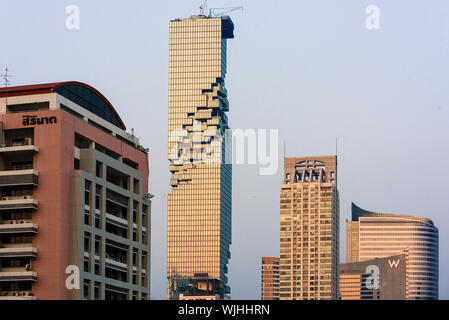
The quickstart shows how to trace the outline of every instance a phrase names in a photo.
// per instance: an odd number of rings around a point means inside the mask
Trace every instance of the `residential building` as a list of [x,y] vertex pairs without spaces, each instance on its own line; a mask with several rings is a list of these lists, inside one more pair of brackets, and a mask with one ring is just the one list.
[[279,267],[280,257],[262,257],[261,283],[261,292],[262,300],[279,300]]
[[280,202],[280,300],[334,300],[338,298],[339,250],[339,195],[337,185],[337,156],[321,156],[319,157],[300,157],[284,158],[284,180],[281,187]]
[[99,91],[88,85],[78,82],[55,83],[4,88],[0,89],[0,300],[21,299],[61,300],[76,299],[150,299],[150,201],[148,197],[148,153],[133,135],[127,133],[125,125],[112,105]]

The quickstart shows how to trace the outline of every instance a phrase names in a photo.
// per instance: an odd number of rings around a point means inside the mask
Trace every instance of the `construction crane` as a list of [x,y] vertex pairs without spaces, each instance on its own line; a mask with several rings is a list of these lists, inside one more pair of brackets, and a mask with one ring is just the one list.
[[243,6],[239,6],[240,7],[217,8],[211,8],[210,11],[210,17],[214,17],[216,18],[221,17],[229,13],[239,10],[243,10],[244,8]]
[[201,5],[200,8],[200,14],[198,15],[203,16],[204,16],[204,14],[207,8],[207,0],[206,0],[203,2],[205,3]]

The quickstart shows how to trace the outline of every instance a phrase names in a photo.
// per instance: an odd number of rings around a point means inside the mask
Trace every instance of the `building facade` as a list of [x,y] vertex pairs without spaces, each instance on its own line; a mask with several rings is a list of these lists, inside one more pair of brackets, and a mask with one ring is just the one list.
[[281,187],[280,202],[280,300],[309,300],[338,299],[339,249],[339,197],[337,185],[337,156],[323,156],[321,157],[306,157],[284,158],[284,180]]
[[109,101],[97,90],[78,81],[6,88],[0,90],[0,299],[54,299],[58,300],[79,299],[150,299],[150,202],[145,196],[148,192],[148,152],[141,147],[137,139],[126,132],[126,127]]
[[195,274],[202,274],[222,282],[226,293],[230,293],[227,276],[230,256],[231,234],[232,176],[231,158],[232,147],[226,133],[229,128],[226,114],[229,110],[225,80],[227,65],[227,39],[233,39],[234,25],[229,17],[212,18],[201,15],[185,19],[177,19],[170,22],[169,91],[169,155],[172,191],[168,196],[167,299],[178,299],[182,289],[194,278]]
[[225,288],[223,282],[218,279],[208,277],[208,274],[195,274],[193,278],[188,282],[186,287],[180,291],[184,292],[179,294],[179,300],[225,300]]
[[408,251],[399,255],[383,258],[378,258],[361,262],[342,264],[340,267],[340,300],[405,300],[408,296]]
[[398,254],[406,250],[408,251],[408,280],[409,286],[407,299],[438,300],[439,258],[439,240],[438,230],[430,219],[407,215],[379,213],[364,210],[352,203],[352,221],[347,221],[347,262],[360,262],[377,258],[382,258]]
[[280,257],[262,257],[261,280],[261,292],[262,300],[279,300],[279,269]]

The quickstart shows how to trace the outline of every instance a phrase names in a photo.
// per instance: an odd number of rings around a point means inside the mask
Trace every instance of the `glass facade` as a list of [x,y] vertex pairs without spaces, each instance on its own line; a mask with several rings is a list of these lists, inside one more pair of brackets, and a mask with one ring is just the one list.
[[356,262],[379,258],[387,257],[407,250],[409,255],[409,288],[406,298],[416,300],[438,300],[439,244],[438,230],[430,219],[406,215],[378,213],[364,210],[352,203],[352,221],[347,221],[347,262]]
[[280,203],[280,277],[279,296],[280,300],[325,300],[336,299],[338,295],[339,243],[338,239],[339,231],[339,197],[337,187],[337,160],[335,156],[327,157],[299,158],[284,158],[284,183],[281,188]]
[[109,105],[105,102],[104,98],[101,97],[91,89],[80,85],[72,84],[68,84],[56,88],[54,91],[59,94],[98,116],[123,130],[127,129],[123,125],[118,117],[113,111]]
[[167,299],[178,299],[183,285],[199,274],[221,280],[226,287],[226,292],[231,292],[227,286],[228,261],[230,257],[231,230],[232,180],[232,168],[230,162],[232,146],[226,134],[228,127],[227,113],[229,106],[224,81],[226,73],[226,58],[227,38],[233,38],[233,24],[229,17],[214,18],[199,16],[187,19],[170,21],[169,87],[169,154],[172,192],[168,195]]

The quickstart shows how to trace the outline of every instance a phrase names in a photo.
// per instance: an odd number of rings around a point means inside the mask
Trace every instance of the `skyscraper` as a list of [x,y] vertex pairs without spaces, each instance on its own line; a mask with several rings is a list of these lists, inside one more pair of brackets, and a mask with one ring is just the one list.
[[438,248],[438,230],[430,219],[407,215],[380,213],[363,210],[352,203],[352,221],[347,221],[347,263],[364,261],[376,258],[382,258],[398,254],[405,250],[409,252],[409,286],[408,299],[422,299],[429,300],[438,299],[438,263],[439,259]]
[[262,257],[261,283],[261,292],[262,300],[279,300],[279,264],[280,260],[279,257]]
[[[148,192],[148,153],[133,135],[126,132],[126,127],[109,101],[99,92],[87,84],[76,82],[62,82],[0,89],[0,300],[22,299],[57,300],[77,299],[103,300],[150,299],[150,200],[145,196]],[[74,275],[79,273],[79,279],[66,274],[67,270]]]
[[338,299],[339,249],[339,196],[337,186],[337,156],[322,156],[320,157],[304,157],[284,158],[284,182],[281,187],[280,214],[280,300],[297,300]]
[[186,295],[191,287],[194,279],[199,276],[218,280],[223,284],[220,296],[231,291],[227,284],[228,262],[230,258],[231,231],[232,177],[231,157],[232,147],[227,138],[228,120],[226,114],[229,110],[225,80],[227,65],[227,39],[233,39],[234,24],[229,17],[213,17],[200,15],[185,19],[177,19],[170,22],[169,93],[169,155],[172,190],[168,197],[167,292],[168,299],[178,299],[180,294]]

